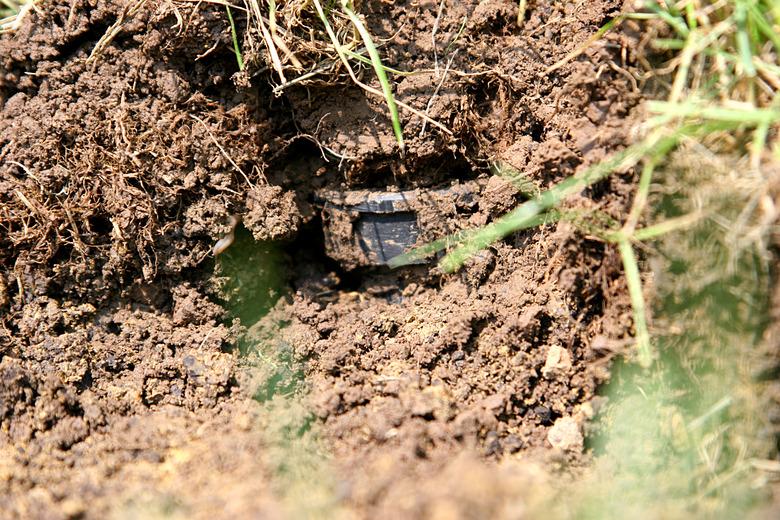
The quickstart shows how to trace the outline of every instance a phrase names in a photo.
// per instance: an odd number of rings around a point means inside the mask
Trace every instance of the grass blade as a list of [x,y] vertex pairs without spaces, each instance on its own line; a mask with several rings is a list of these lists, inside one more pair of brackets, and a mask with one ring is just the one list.
[[453,251],[443,258],[440,264],[444,272],[452,272],[460,268],[467,259],[480,250],[512,233],[530,225],[538,215],[560,204],[566,198],[603,179],[616,170],[629,168],[635,165],[650,152],[659,153],[670,150],[677,144],[680,136],[679,131],[665,138],[656,132],[641,142],[626,149],[611,158],[588,169],[580,175],[567,178],[535,199],[525,202],[504,216],[463,241]]
[[771,25],[757,5],[751,5],[749,8],[749,15],[751,20],[756,26],[760,33],[772,42],[776,50],[780,52],[780,35],[777,31],[773,29]]
[[[351,78],[354,83],[366,91],[374,95],[385,98],[383,92],[360,81],[355,74],[349,62],[345,47],[341,45],[326,16],[319,0],[311,0],[324,27],[340,59]],[[403,108],[449,135],[453,135],[452,131],[442,124],[431,118],[426,114],[398,100],[397,105]]]
[[652,362],[652,353],[646,315],[646,307],[643,292],[641,278],[635,253],[633,247],[628,239],[618,241],[618,247],[622,259],[630,297],[632,304],[638,360],[641,366],[647,368]]
[[385,70],[378,52],[370,34],[360,19],[349,7],[346,0],[342,0],[342,8],[358,31],[369,55],[374,70],[381,85],[391,117],[394,132],[402,154],[405,148],[402,130],[398,110],[394,98],[391,86],[386,74]]
[[703,215],[699,212],[670,219],[660,223],[640,229],[636,230],[632,236],[634,240],[640,242],[654,239],[668,233],[689,227],[700,221]]
[[[477,229],[469,229],[434,241],[423,245],[403,254],[396,256],[388,261],[389,268],[396,268],[416,263],[455,244],[472,238],[483,230]],[[562,217],[561,213],[553,210],[536,216],[528,220],[515,230],[527,229],[555,222]]]
[[756,70],[753,61],[753,55],[750,42],[750,39],[747,28],[747,7],[745,1],[738,1],[735,6],[734,17],[737,26],[736,41],[737,49],[745,75],[753,78],[756,74]]
[[659,114],[668,115],[679,118],[691,118],[728,123],[755,125],[772,124],[780,121],[780,110],[771,108],[741,107],[733,107],[715,106],[694,101],[678,103],[674,103],[659,101],[652,101],[647,103],[648,110]]
[[445,272],[452,272],[460,268],[466,260],[484,248],[516,231],[535,227],[561,218],[561,214],[554,210],[564,199],[603,179],[616,170],[632,167],[649,153],[662,154],[670,150],[678,143],[683,130],[679,130],[666,138],[657,132],[652,134],[639,143],[624,150],[608,160],[591,167],[580,175],[567,178],[552,188],[519,206],[494,222],[476,230],[463,231],[443,238],[415,249],[392,259],[388,265],[393,268],[403,266],[455,245],[455,249],[441,260],[440,265]]
[[690,31],[690,29],[683,18],[676,16],[665,8],[661,6],[655,1],[646,2],[645,6],[661,19],[669,25],[683,38],[687,38]]
[[[352,58],[368,65],[374,65],[370,58],[367,58],[358,52],[353,51],[345,48],[344,52]],[[387,72],[398,75],[404,76],[408,76],[417,75],[423,72],[417,71],[403,71],[399,70],[389,67],[383,65],[382,68]]]
[[237,33],[234,21],[230,7],[226,4],[225,6],[229,23],[231,30],[232,41],[237,62],[240,71],[244,71],[244,64],[238,41]]
[[625,17],[621,15],[616,17],[609,21],[583,43],[563,58],[549,67],[543,73],[547,75],[562,67],[572,60],[576,58],[583,53],[594,43],[600,39],[609,31],[618,24],[622,22]]

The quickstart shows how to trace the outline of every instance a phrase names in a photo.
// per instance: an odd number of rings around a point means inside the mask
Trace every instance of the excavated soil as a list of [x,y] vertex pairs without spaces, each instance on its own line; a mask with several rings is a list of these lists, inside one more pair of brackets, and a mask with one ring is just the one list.
[[[603,38],[562,68],[547,74],[545,69],[578,47],[623,8],[622,1],[531,1],[522,27],[517,25],[517,1],[447,2],[437,22],[438,1],[363,2],[360,8],[388,66],[420,73],[394,77],[397,98],[447,126],[452,136],[402,111],[407,153],[400,157],[384,102],[348,82],[287,87],[279,97],[271,92],[279,78],[261,68],[251,81],[238,73],[224,6],[203,2],[141,2],[137,13],[112,0],[42,1],[30,12],[19,29],[0,42],[0,512],[18,518],[136,517],[153,515],[212,518],[285,516],[321,491],[326,511],[359,518],[413,516],[515,517],[533,506],[530,492],[587,463],[584,437],[601,401],[595,391],[609,376],[610,360],[625,349],[633,330],[618,252],[568,221],[514,234],[470,260],[460,272],[445,275],[432,263],[388,271],[343,254],[328,258],[317,194],[326,189],[423,190],[476,182],[481,190],[470,204],[444,200],[420,209],[421,242],[490,222],[539,190],[580,171],[630,142],[634,108],[639,102],[628,29]],[[619,221],[631,200],[633,172],[623,172],[583,192],[570,203]],[[295,492],[304,476],[325,464],[327,490]],[[125,22],[101,52],[91,54],[118,16]],[[235,233],[235,242],[218,258],[211,253],[218,240]],[[521,187],[495,171],[521,172],[525,180]],[[333,236],[348,243],[355,234],[342,230]],[[235,11],[239,34],[245,27],[242,11]],[[379,86],[367,70],[362,80]]]

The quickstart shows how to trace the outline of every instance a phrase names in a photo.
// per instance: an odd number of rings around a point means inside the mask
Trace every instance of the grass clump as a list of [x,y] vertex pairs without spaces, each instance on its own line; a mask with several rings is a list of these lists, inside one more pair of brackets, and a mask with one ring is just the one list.
[[[450,130],[424,113],[396,99],[388,73],[404,75],[409,73],[387,67],[383,62],[377,45],[355,3],[345,0],[337,2],[322,2],[318,0],[272,0],[262,7],[257,0],[244,0],[247,19],[247,32],[244,37],[244,63],[257,74],[272,70],[280,82],[273,88],[276,95],[295,85],[334,85],[352,82],[368,93],[385,101],[400,154],[404,153],[405,147],[399,107],[450,135]],[[380,87],[376,88],[361,80],[362,70],[369,65]],[[242,54],[235,43],[237,57]]]

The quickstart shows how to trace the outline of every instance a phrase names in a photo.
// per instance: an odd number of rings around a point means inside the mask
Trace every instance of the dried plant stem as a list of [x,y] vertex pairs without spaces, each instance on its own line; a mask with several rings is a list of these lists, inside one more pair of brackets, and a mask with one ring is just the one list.
[[93,63],[98,59],[105,49],[121,31],[122,27],[128,19],[135,15],[140,10],[147,0],[137,0],[134,2],[128,3],[122,11],[115,22],[107,30],[96,44],[86,61],[89,64]]
[[269,52],[274,70],[277,72],[282,83],[286,83],[287,81],[284,74],[284,70],[273,39],[265,24],[264,18],[257,0],[249,0],[251,11],[255,18],[265,44]]

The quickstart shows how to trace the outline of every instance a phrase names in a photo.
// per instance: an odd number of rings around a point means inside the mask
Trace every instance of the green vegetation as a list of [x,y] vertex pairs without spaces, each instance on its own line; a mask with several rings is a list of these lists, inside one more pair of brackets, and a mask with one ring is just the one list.
[[254,384],[253,395],[265,411],[259,418],[258,428],[263,432],[265,444],[265,464],[273,474],[274,491],[291,518],[333,518],[339,506],[335,499],[336,491],[327,451],[322,447],[317,426],[303,398],[306,393],[301,362],[295,360],[290,346],[284,339],[283,330],[289,317],[276,306],[283,306],[286,289],[282,254],[272,242],[256,242],[248,231],[240,227],[236,231],[235,242],[217,259],[217,271],[222,282],[219,291],[230,314],[230,320],[236,318],[249,329],[238,343],[245,363],[253,367],[255,377],[249,385]]
[[231,9],[229,5],[225,5],[225,7],[231,30],[231,35],[234,51],[236,55],[237,64],[240,71],[244,70],[244,65],[243,58],[238,41],[238,37],[236,28]]

